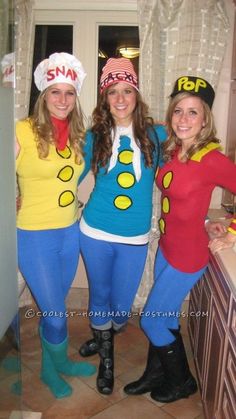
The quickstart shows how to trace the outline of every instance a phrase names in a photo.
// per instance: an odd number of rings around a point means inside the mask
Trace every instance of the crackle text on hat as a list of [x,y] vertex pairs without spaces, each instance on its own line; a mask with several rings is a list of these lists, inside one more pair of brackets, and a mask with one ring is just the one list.
[[61,83],[66,83],[72,85],[75,89],[79,96],[81,89],[86,74],[80,61],[74,56],[64,52],[59,53],[54,53],[47,58],[40,62],[36,68],[34,75],[35,84],[39,91],[43,91],[50,86],[54,84]]
[[212,107],[215,95],[214,89],[212,87],[209,82],[208,82],[202,78],[198,77],[190,76],[181,76],[181,77],[177,79],[175,83],[174,88],[170,96],[173,97],[180,93],[185,92],[198,96],[206,102],[210,108]]
[[132,63],[129,59],[123,58],[109,58],[102,70],[102,74],[100,80],[100,91],[101,93],[107,88],[113,84],[120,82],[124,82],[129,84],[137,90],[138,90],[138,79]]

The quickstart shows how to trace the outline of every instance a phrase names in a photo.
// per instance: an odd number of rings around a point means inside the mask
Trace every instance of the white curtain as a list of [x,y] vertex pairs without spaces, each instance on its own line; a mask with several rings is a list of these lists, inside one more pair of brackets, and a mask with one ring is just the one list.
[[[200,76],[206,79],[216,88],[226,47],[227,35],[229,28],[228,18],[226,14],[223,0],[137,0],[140,41],[140,51],[139,70],[140,86],[143,97],[149,105],[151,113],[155,120],[163,121],[168,104],[168,97],[171,92],[174,81],[182,75],[191,75]],[[153,281],[153,263],[159,235],[158,226],[158,220],[160,212],[160,194],[154,185],[152,226],[148,256],[144,274],[134,304],[135,309],[142,307],[145,302]]]

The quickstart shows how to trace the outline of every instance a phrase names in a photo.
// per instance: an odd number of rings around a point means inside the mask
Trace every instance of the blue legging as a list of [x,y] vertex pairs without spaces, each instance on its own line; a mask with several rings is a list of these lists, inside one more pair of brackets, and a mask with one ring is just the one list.
[[18,251],[18,266],[27,283],[41,312],[40,322],[43,329],[43,334],[46,340],[56,344],[61,342],[67,337],[67,321],[65,300],[75,275],[77,267],[79,255],[79,232],[78,221],[71,226],[66,228],[33,231],[17,229]]
[[107,329],[113,326],[116,330],[126,323],[139,285],[143,274],[147,253],[148,245],[130,245],[104,241],[91,238],[80,232],[80,242],[81,252],[85,265],[88,276],[89,286],[89,314],[92,327],[98,329]]
[[170,329],[178,329],[179,325],[179,317],[181,313],[181,307],[185,297],[194,285],[202,276],[206,268],[205,267],[198,271],[193,273],[188,273],[182,272],[174,268],[167,262],[160,249],[158,249],[154,270],[154,283],[142,313],[141,322],[141,326],[152,344],[156,346],[164,346],[172,343],[175,339],[174,335],[170,332]]

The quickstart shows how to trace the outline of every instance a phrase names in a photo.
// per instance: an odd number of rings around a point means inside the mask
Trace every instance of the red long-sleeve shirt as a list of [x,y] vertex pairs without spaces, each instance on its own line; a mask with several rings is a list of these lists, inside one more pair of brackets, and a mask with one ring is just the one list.
[[[161,233],[159,244],[164,255],[170,264],[175,268],[184,272],[194,272],[202,268],[208,263],[209,257],[209,252],[208,245],[209,239],[205,229],[205,221],[209,207],[213,189],[218,186],[228,189],[235,194],[236,192],[236,165],[228,158],[219,151],[215,149],[217,145],[215,143],[211,143],[200,151],[195,154],[190,160],[184,163],[179,161],[176,153],[173,159],[160,168],[157,174],[156,182],[162,193],[162,213],[159,222]],[[236,231],[235,219],[230,225],[231,231]]]

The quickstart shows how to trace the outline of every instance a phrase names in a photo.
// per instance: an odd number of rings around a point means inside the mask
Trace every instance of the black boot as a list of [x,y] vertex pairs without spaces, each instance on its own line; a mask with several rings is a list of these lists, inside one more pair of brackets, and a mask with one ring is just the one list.
[[155,400],[164,403],[171,402],[182,398],[186,398],[197,391],[197,383],[190,371],[184,346],[181,335],[178,331],[175,331],[176,340],[172,343],[168,345],[160,347],[156,347],[164,372],[164,379],[161,385],[157,386],[151,393],[151,397]]
[[98,347],[98,351],[100,358],[100,363],[97,378],[97,388],[100,393],[107,395],[111,394],[113,390],[114,384],[114,349],[113,340],[114,340],[112,328],[107,330],[102,330],[92,329],[95,341]]
[[89,357],[94,355],[98,353],[98,346],[94,338],[91,339],[82,344],[79,350],[80,355],[83,357]]
[[147,392],[151,392],[154,389],[160,384],[163,379],[164,375],[158,353],[155,346],[150,342],[149,347],[146,367],[144,372],[142,376],[136,381],[130,383],[124,387],[124,392],[129,395],[138,395],[143,394]]
[[[89,340],[88,340],[82,344],[79,350],[80,355],[83,357],[89,357],[94,355],[98,353],[98,346],[94,338],[93,338]],[[114,328],[113,330],[113,335],[118,334],[125,330],[126,325],[125,325],[116,330]]]

